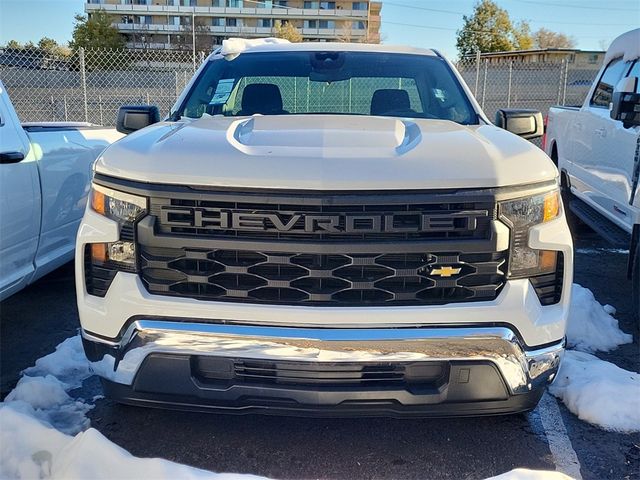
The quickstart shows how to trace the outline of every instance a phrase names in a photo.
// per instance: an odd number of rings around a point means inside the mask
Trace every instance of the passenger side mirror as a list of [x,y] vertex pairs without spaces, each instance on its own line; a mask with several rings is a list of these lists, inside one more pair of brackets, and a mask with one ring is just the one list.
[[150,105],[134,105],[132,106],[123,106],[119,108],[116,126],[116,130],[121,133],[128,134],[160,121],[160,115],[158,107]]
[[618,83],[613,93],[612,100],[612,107],[610,113],[610,117],[615,120],[619,120],[623,122],[623,127],[628,128],[640,125],[640,93],[638,93],[638,77],[631,76],[621,79]]
[[526,139],[531,139],[541,137],[544,133],[544,124],[543,117],[540,111],[528,109],[500,109],[496,112],[495,123],[497,126]]

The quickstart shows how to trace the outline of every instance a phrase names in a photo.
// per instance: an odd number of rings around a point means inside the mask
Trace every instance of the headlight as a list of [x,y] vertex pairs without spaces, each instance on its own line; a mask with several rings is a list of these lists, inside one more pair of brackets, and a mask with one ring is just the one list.
[[90,195],[90,208],[97,213],[118,222],[119,226],[119,241],[104,243],[91,243],[90,248],[91,263],[103,267],[132,271],[136,271],[136,252],[134,238],[134,223],[147,212],[147,200],[148,199],[93,184]]
[[533,226],[550,221],[558,217],[560,213],[560,201],[559,190],[556,189],[547,193],[500,202],[499,207],[499,216],[511,229],[512,236],[509,266],[509,278],[521,278],[550,273],[556,271],[557,252],[549,250],[538,250],[530,248],[528,244],[530,230]]
[[121,223],[133,222],[143,214],[146,210],[147,202],[146,198],[137,196],[103,187],[96,184],[92,185],[90,205],[93,210],[98,213]]

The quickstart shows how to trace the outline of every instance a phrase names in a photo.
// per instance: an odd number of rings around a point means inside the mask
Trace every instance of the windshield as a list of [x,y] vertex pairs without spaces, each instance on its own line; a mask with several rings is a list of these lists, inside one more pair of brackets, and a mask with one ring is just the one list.
[[235,117],[252,115],[339,114],[421,118],[450,120],[462,124],[476,124],[477,116],[461,86],[444,60],[435,56],[390,53],[318,51],[290,52],[267,52],[242,54],[231,60],[220,57],[210,61],[202,71],[173,118],[185,117],[198,118],[206,114]]

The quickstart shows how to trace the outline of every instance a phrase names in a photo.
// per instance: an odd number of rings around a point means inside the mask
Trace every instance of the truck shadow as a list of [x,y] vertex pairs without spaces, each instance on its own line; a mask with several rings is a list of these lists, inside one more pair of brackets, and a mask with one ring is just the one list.
[[100,400],[90,414],[92,425],[114,442],[138,456],[152,457],[157,456],[216,472],[248,473],[275,478],[435,478],[481,479],[519,467],[554,470],[546,439],[540,425],[537,410],[531,413],[498,417],[444,419],[334,418],[307,418],[246,415],[242,416],[168,411],[119,405],[107,400]]

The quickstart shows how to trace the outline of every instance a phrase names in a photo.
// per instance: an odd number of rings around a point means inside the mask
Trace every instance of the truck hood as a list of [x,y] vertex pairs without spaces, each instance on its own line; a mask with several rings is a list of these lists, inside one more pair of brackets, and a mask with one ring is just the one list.
[[411,120],[381,117],[321,115],[284,115],[280,116],[259,116],[237,119],[207,116],[200,119],[159,123],[125,137],[108,148],[95,165],[98,173],[142,182],[219,187],[330,190],[484,188],[527,184],[554,179],[558,173],[549,158],[533,144],[492,125],[465,126],[442,120]]

